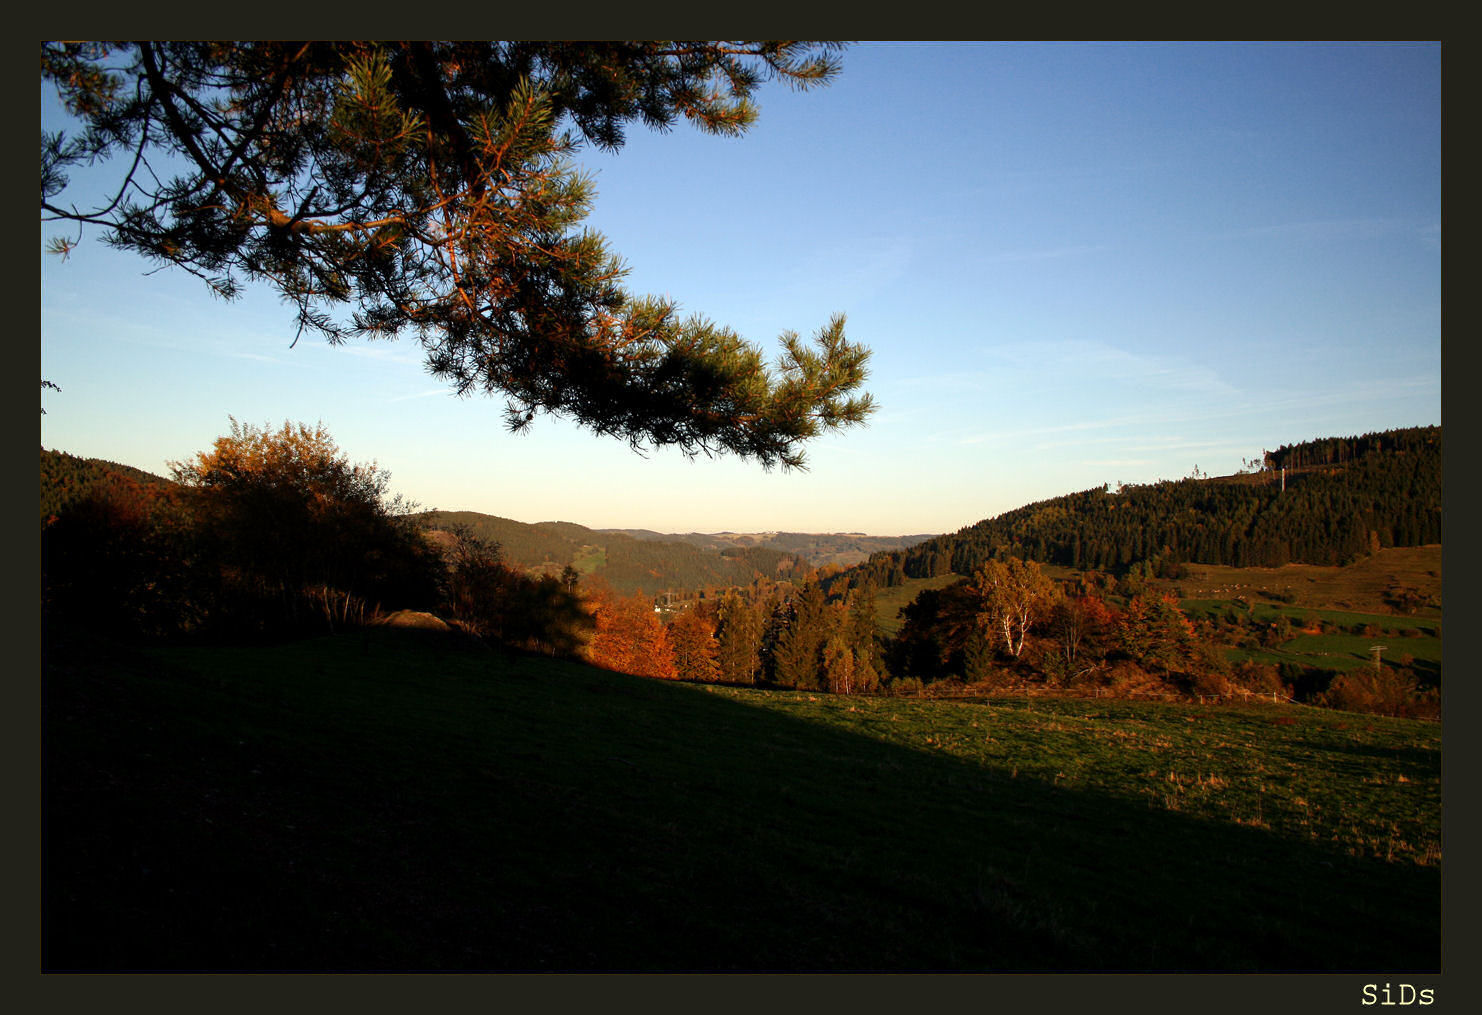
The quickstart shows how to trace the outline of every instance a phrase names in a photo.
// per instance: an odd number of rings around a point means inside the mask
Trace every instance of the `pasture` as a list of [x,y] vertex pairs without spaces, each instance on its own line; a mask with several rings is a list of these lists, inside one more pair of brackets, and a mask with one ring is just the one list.
[[46,970],[905,971],[1438,971],[1440,963],[1440,725],[1287,706],[1222,707],[1084,700],[937,701],[846,697],[649,681],[563,662],[461,650],[420,632],[373,630],[272,647],[133,650],[75,635],[47,643],[43,669],[43,963]]

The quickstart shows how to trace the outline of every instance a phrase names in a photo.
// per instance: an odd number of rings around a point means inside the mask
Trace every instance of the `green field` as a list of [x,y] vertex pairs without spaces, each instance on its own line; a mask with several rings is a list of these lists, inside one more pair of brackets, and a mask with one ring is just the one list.
[[[1383,660],[1396,665],[1407,658],[1438,683],[1442,660],[1441,619],[1437,614],[1421,616],[1363,613],[1258,603],[1251,606],[1248,614],[1228,600],[1183,600],[1180,605],[1191,619],[1214,618],[1233,610],[1261,625],[1286,617],[1297,634],[1267,649],[1233,648],[1228,651],[1232,659],[1248,659],[1271,664],[1291,663],[1341,672],[1373,664],[1372,646],[1384,645]],[[1337,629],[1323,633],[1310,633],[1324,621]],[[1357,628],[1374,628],[1375,634],[1354,633]]]
[[924,590],[942,588],[962,580],[962,575],[948,574],[931,578],[908,578],[900,585],[881,588],[877,591],[875,602],[877,625],[882,635],[887,639],[894,638],[903,624],[898,612],[910,603]]
[[1206,707],[1072,699],[957,702],[831,696],[650,681],[567,663],[465,651],[403,631],[375,630],[269,648],[134,650],[72,638],[47,644],[43,671],[45,969],[1208,971],[1438,971],[1440,962],[1440,725],[1286,706]]
[[[1181,598],[1217,598],[1223,600],[1243,596],[1250,599],[1274,595],[1285,596],[1298,607],[1323,608],[1361,612],[1388,612],[1385,591],[1393,585],[1410,586],[1440,601],[1442,592],[1442,547],[1438,545],[1386,548],[1343,567],[1292,564],[1277,568],[1237,568],[1214,565],[1189,564],[1187,577],[1157,583],[1166,590],[1179,589]],[[1438,615],[1438,611],[1422,611],[1422,615]]]
[[607,557],[605,547],[588,545],[581,547],[580,553],[572,560],[572,566],[583,575],[590,574],[607,565]]

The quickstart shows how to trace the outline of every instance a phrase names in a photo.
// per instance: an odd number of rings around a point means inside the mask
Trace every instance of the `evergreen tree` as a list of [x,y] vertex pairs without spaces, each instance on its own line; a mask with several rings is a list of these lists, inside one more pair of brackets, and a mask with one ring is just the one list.
[[883,678],[875,600],[876,590],[872,583],[863,587],[851,589],[846,598],[844,639],[852,654],[853,668],[853,684],[856,691],[863,693],[877,689]]
[[752,600],[730,592],[721,600],[717,636],[719,644],[718,661],[722,679],[730,683],[753,684],[757,682],[761,673],[764,617],[761,605]]
[[794,599],[785,625],[780,634],[774,656],[774,678],[780,686],[808,690],[824,689],[823,652],[830,635],[830,613],[826,605],[821,585],[809,582]]
[[964,580],[944,588],[923,590],[901,612],[903,622],[889,649],[889,668],[892,676],[926,679],[961,672],[963,652],[970,638],[981,626],[978,622],[979,599],[970,582]]
[[[456,42],[170,42],[41,44],[41,80],[52,85],[81,129],[41,134],[41,220],[99,229],[106,243],[196,275],[221,297],[235,298],[245,282],[269,281],[295,310],[298,332],[319,332],[331,342],[412,334],[422,343],[429,369],[461,395],[477,391],[505,398],[507,426],[520,431],[541,411],[563,415],[594,431],[642,446],[679,446],[687,455],[732,453],[768,466],[801,467],[804,443],[822,432],[863,422],[873,408],[862,386],[868,351],[845,340],[842,314],[819,329],[812,347],[786,331],[777,374],[768,369],[761,350],[697,315],[682,319],[672,300],[633,295],[622,288],[627,269],[598,234],[581,226],[593,202],[593,182],[570,162],[582,142],[617,151],[634,119],[663,130],[681,118],[712,134],[739,135],[755,120],[754,92],[766,78],[802,89],[830,80],[838,70],[837,45],[796,42]],[[121,173],[96,207],[78,207],[67,195],[67,171],[106,162]],[[54,236],[50,249],[66,255],[76,240]],[[155,176],[169,164],[179,176]]]
[[967,683],[978,684],[991,681],[995,675],[993,641],[985,630],[974,630],[968,636],[962,654],[962,676]]

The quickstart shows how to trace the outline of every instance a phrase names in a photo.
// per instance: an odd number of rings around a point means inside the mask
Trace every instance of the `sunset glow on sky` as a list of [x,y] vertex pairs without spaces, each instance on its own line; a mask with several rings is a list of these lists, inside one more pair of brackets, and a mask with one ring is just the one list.
[[[663,295],[771,350],[783,330],[809,335],[842,311],[850,338],[873,349],[869,388],[880,407],[868,425],[824,437],[808,450],[809,472],[766,472],[749,462],[634,451],[554,418],[539,416],[528,435],[506,433],[497,399],[457,399],[428,375],[414,340],[331,347],[310,336],[294,343],[292,311],[266,286],[223,304],[193,278],[105,248],[93,232],[66,261],[41,253],[41,374],[63,390],[42,393],[41,446],[163,473],[229,430],[228,415],[255,425],[322,421],[351,460],[375,460],[392,474],[392,489],[427,507],[661,531],[860,531],[883,535],[947,532],[1033,501],[1102,485],[1235,472],[1245,460],[1284,443],[1441,422],[1441,47],[1437,44],[871,44],[851,46],[832,85],[803,93],[765,86],[758,125],[738,140],[705,136],[683,125],[664,135],[633,125],[618,155],[585,149],[579,161],[594,173],[599,197],[590,222],[630,264],[630,289]],[[42,94],[42,127],[60,125],[53,95]],[[43,225],[42,240],[76,230]]]

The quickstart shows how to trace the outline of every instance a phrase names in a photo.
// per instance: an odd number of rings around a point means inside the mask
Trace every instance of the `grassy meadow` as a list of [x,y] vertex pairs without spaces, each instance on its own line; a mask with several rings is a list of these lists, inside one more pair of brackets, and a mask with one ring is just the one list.
[[848,697],[652,681],[563,662],[460,649],[417,631],[370,630],[272,647],[132,650],[75,635],[51,640],[43,653],[43,965],[48,970],[989,971],[1435,971],[1440,969],[1440,725],[1291,706],[1221,707],[1093,700],[997,699],[970,702]]

